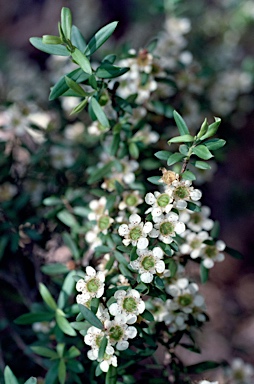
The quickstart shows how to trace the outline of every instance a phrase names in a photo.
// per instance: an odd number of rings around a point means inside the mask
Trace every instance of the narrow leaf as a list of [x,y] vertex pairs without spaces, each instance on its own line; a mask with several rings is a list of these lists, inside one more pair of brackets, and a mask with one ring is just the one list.
[[167,161],[167,165],[170,166],[176,163],[181,161],[181,160],[186,156],[180,153],[175,153],[170,156],[169,157]]
[[207,162],[200,161],[198,160],[194,162],[193,165],[197,168],[205,170],[207,169],[211,169],[210,163],[209,165]]
[[36,384],[37,383],[37,379],[34,377],[32,377],[28,379],[24,384]]
[[32,324],[36,322],[40,322],[49,321],[53,320],[53,316],[54,317],[52,313],[44,312],[38,312],[34,313],[30,313],[24,314],[15,319],[14,323],[21,325],[28,324]]
[[222,139],[212,139],[210,140],[209,140],[205,142],[204,143],[205,146],[210,150],[216,150],[222,148],[226,143],[226,141]]
[[54,351],[48,348],[40,346],[32,346],[31,348],[33,352],[41,356],[53,359],[58,357],[58,354]]
[[74,81],[67,76],[65,76],[65,79],[66,83],[70,89],[71,89],[80,96],[82,97],[86,97],[87,95],[87,94],[80,85],[79,85]]
[[159,159],[162,160],[163,160],[167,161],[170,155],[171,157],[172,153],[168,151],[159,151],[155,153],[154,156]]
[[68,321],[62,314],[57,311],[56,314],[56,322],[58,326],[62,331],[64,333],[70,336],[75,336],[77,335],[75,330],[72,327]]
[[70,227],[77,226],[78,224],[77,220],[76,219],[71,213],[66,210],[63,210],[57,213],[57,215],[58,219],[67,226]]
[[180,136],[174,137],[167,142],[170,143],[175,143],[184,142],[182,143],[187,142],[192,142],[194,141],[194,137],[188,134],[184,134],[186,135],[182,135]]
[[236,259],[239,259],[240,260],[244,258],[244,256],[238,251],[234,249],[227,246],[226,245],[225,252],[227,253],[231,256]]
[[66,7],[63,7],[61,11],[61,24],[62,30],[66,39],[70,40],[71,36],[72,19],[72,15],[70,9]]
[[114,161],[111,161],[101,168],[100,168],[96,171],[92,173],[92,174],[88,179],[88,184],[91,184],[100,180],[104,177],[106,177],[110,172],[114,164]]
[[96,73],[95,73],[97,77],[105,79],[109,79],[113,78],[118,77],[129,71],[129,68],[127,67],[120,67],[112,65],[110,63],[104,62],[106,63],[103,63],[97,68]]
[[4,376],[5,384],[19,384],[18,381],[15,376],[11,370],[9,366],[6,366],[4,370]]
[[108,340],[106,336],[105,334],[101,342],[100,343],[99,351],[98,354],[98,358],[99,360],[103,360],[103,359],[107,345],[108,345]]
[[88,99],[85,99],[81,102],[74,108],[73,109],[70,114],[71,115],[80,113],[85,107],[87,105]]
[[207,160],[213,157],[212,153],[209,150],[205,145],[198,145],[192,149],[192,153],[194,153],[194,154],[202,159]]
[[200,275],[201,281],[203,284],[206,283],[209,277],[209,269],[206,268],[203,264],[202,262],[200,265]]
[[[68,89],[68,87],[65,80],[65,76],[62,76],[59,80],[52,88],[50,93],[49,98],[50,101],[54,100],[65,93]],[[84,72],[82,69],[79,68],[65,75],[78,83],[80,83],[88,79],[90,75]]]
[[48,305],[48,307],[52,309],[52,310],[56,310],[57,309],[57,305],[54,299],[49,291],[46,286],[42,283],[40,283],[39,286],[39,290],[44,302]]
[[84,317],[89,323],[97,328],[102,329],[103,329],[103,325],[96,315],[90,310],[86,307],[84,305],[78,304],[79,308],[81,313]]
[[76,47],[82,52],[84,52],[86,47],[86,43],[82,34],[78,28],[74,25],[72,25],[71,36],[71,40],[72,44]]
[[102,108],[98,102],[93,96],[91,99],[91,105],[94,113],[96,117],[103,127],[109,128],[109,122]]
[[74,275],[76,275],[76,271],[70,271],[67,276],[66,276],[62,286],[61,292],[60,292],[57,303],[59,308],[62,309],[65,307],[66,303],[70,297],[74,289],[75,284]]
[[71,55],[73,59],[81,68],[85,73],[92,74],[92,71],[90,63],[86,56],[77,48],[75,48],[74,52],[71,53]]
[[196,177],[194,173],[190,171],[186,170],[186,171],[182,173],[182,178],[186,180],[192,180],[190,181],[195,180],[196,180]]
[[180,135],[189,135],[189,131],[187,126],[184,120],[180,114],[176,111],[174,111],[173,114],[174,119],[178,128]]
[[66,376],[66,365],[63,358],[61,358],[59,363],[58,370],[58,377],[60,384],[65,384]]
[[117,380],[117,368],[111,365],[110,365],[109,369],[106,375],[106,379],[105,384],[116,384]]
[[147,180],[151,183],[157,185],[161,185],[163,184],[159,181],[161,178],[161,176],[151,176],[153,177],[149,177]]
[[69,56],[70,54],[66,47],[62,45],[45,44],[43,43],[42,38],[34,37],[33,37],[29,39],[30,43],[36,48],[46,53],[54,55],[63,56]]
[[88,44],[86,48],[84,53],[89,56],[95,52],[101,45],[103,45],[106,40],[111,36],[115,29],[118,23],[119,22],[113,22],[109,24],[100,29],[91,39]]

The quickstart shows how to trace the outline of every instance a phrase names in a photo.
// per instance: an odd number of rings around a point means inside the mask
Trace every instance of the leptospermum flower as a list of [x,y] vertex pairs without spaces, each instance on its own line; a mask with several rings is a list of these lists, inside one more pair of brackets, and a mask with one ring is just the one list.
[[134,324],[137,320],[137,316],[143,313],[145,309],[145,305],[144,301],[140,297],[139,291],[132,289],[127,291],[121,290],[117,290],[114,295],[114,297],[117,301],[116,303],[112,303],[109,308],[110,314],[114,316],[123,315],[127,324]]
[[119,229],[118,230],[119,235],[124,237],[123,243],[126,247],[130,244],[131,244],[139,249],[144,249],[148,247],[149,243],[147,236],[152,230],[153,226],[151,222],[146,222],[145,224],[141,221],[141,217],[137,214],[132,214],[129,218],[129,225],[125,224],[120,225]]
[[194,201],[195,202],[199,200],[202,196],[202,192],[198,189],[194,189],[190,180],[182,180],[180,181],[177,179],[173,181],[171,185],[167,186],[166,191],[164,192],[166,192],[173,196],[174,202],[174,207],[180,210],[187,208],[187,202],[190,201]]
[[160,247],[156,247],[151,250],[146,249],[142,250],[137,250],[137,254],[140,256],[135,260],[130,262],[130,266],[140,274],[140,278],[142,282],[146,283],[150,283],[154,278],[154,274],[159,273],[163,273],[165,269],[165,264],[163,260],[161,260],[163,257],[163,252]]
[[225,250],[226,245],[222,240],[218,240],[212,245],[207,245],[203,248],[200,251],[200,252],[199,256],[203,259],[202,263],[205,267],[209,269],[213,267],[215,263],[216,262],[220,262],[224,260],[225,258],[224,254],[221,252]]
[[132,326],[128,326],[126,323],[126,317],[123,315],[116,315],[113,321],[107,320],[105,321],[104,325],[105,331],[109,338],[109,341],[111,345],[116,346],[116,349],[121,350],[119,351],[125,350],[129,347],[129,343],[126,339],[132,339],[136,337],[137,333],[137,332],[136,328]]
[[133,213],[136,213],[137,211],[137,206],[141,204],[143,201],[143,200],[140,196],[139,192],[137,191],[133,191],[129,192],[125,191],[122,195],[123,200],[119,203],[119,210],[123,210],[127,209],[129,211]]
[[147,193],[145,197],[145,201],[147,204],[152,206],[151,208],[147,209],[145,213],[147,214],[151,212],[152,216],[159,216],[163,213],[169,213],[171,210],[173,206],[172,201],[173,201],[172,196],[172,192],[171,194],[167,193],[162,193],[155,191],[157,192],[151,193]]
[[[208,231],[212,229],[214,225],[214,221],[209,218],[211,211],[209,207],[207,206],[201,206],[201,211],[199,212],[194,212],[187,209],[183,211],[181,211],[179,215],[180,219],[180,220],[184,222],[188,228],[195,232],[199,232],[203,230]],[[197,205],[200,205],[198,201]]]
[[95,269],[90,266],[86,266],[86,274],[87,276],[83,279],[78,280],[76,284],[76,288],[78,292],[82,292],[76,297],[77,303],[85,305],[88,302],[93,298],[99,298],[103,295],[104,291],[104,285],[105,277],[104,273],[100,271],[96,273]]
[[176,213],[172,212],[169,213],[165,215],[157,216],[153,217],[153,221],[155,222],[153,230],[148,234],[152,238],[158,238],[163,242],[166,244],[170,244],[173,240],[173,237],[177,234],[182,234],[185,230],[185,225],[184,223],[179,221],[179,217]]
[[209,235],[206,231],[202,231],[198,233],[197,234],[188,230],[183,234],[183,238],[185,239],[185,243],[183,243],[180,247],[180,252],[183,254],[189,254],[192,259],[195,259],[200,256],[200,254],[202,251],[206,246],[207,245],[203,242],[208,239]]

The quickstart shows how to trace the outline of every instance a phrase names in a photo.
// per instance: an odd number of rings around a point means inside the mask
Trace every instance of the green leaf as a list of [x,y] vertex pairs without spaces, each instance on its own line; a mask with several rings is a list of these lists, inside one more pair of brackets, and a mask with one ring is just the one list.
[[52,359],[54,359],[58,357],[58,354],[54,351],[51,349],[45,347],[39,346],[31,346],[32,351],[37,354],[41,356],[46,357]]
[[159,181],[161,178],[161,176],[151,176],[153,177],[149,177],[147,180],[151,183],[157,185],[161,185],[163,184]]
[[154,156],[159,159],[162,160],[163,160],[167,161],[170,155],[171,157],[172,153],[168,151],[159,151],[155,153]]
[[207,141],[203,144],[210,150],[216,150],[222,148],[226,143],[226,141],[222,139],[212,139]]
[[85,99],[82,101],[74,108],[73,109],[70,114],[71,115],[80,113],[85,107],[87,105],[88,99]]
[[90,75],[86,73],[81,69],[79,68],[69,73],[65,76],[62,76],[59,80],[52,88],[50,93],[49,98],[50,101],[54,100],[65,93],[68,89],[65,79],[66,76],[74,81],[78,83],[80,83],[88,79]]
[[169,105],[168,105],[163,102],[156,100],[157,101],[152,101],[153,110],[154,110],[156,114],[164,116],[168,118],[172,118],[173,116],[173,108]]
[[70,271],[67,276],[66,276],[62,286],[61,292],[60,292],[57,303],[59,308],[62,309],[65,307],[66,303],[70,297],[73,292],[75,284],[74,275],[76,275],[76,271]]
[[46,274],[50,276],[52,276],[60,274],[64,274],[68,272],[69,272],[69,270],[64,264],[58,263],[53,263],[55,264],[50,264],[44,265],[41,267],[41,271]]
[[200,161],[198,160],[194,162],[193,165],[197,168],[204,170],[209,169],[211,169],[210,163],[209,165],[207,162]]
[[52,313],[44,312],[37,312],[35,313],[27,313],[20,316],[16,319],[15,318],[14,323],[21,325],[30,324],[32,324],[36,322],[44,322],[53,320],[54,316]]
[[157,288],[161,290],[164,290],[164,281],[158,276],[156,276],[154,280],[154,283]]
[[71,36],[71,40],[72,44],[76,47],[82,52],[84,52],[86,47],[86,43],[82,34],[78,28],[74,25],[72,25]]
[[240,259],[244,259],[244,256],[238,251],[234,249],[227,246],[226,247],[224,251],[234,258],[237,259],[242,260]]
[[167,165],[170,166],[176,163],[181,161],[181,160],[186,156],[180,153],[175,153],[170,156],[169,157],[167,161]]
[[205,119],[201,126],[200,130],[197,135],[197,137],[198,139],[204,135],[205,135],[207,131],[209,126],[207,120],[207,118],[205,118]]
[[100,29],[91,39],[88,44],[86,48],[84,53],[89,56],[95,52],[99,47],[103,45],[106,40],[111,36],[115,29],[118,23],[119,22],[113,22],[109,24]]
[[48,307],[52,309],[52,310],[56,310],[57,309],[57,305],[56,302],[47,288],[43,283],[40,283],[39,286],[39,290],[44,302],[48,305]]
[[65,76],[65,79],[66,83],[70,89],[71,89],[75,92],[80,96],[82,97],[86,97],[87,95],[87,94],[83,89],[83,88],[70,78],[67,76]]
[[133,261],[137,259],[138,257],[137,251],[137,247],[133,247],[130,254],[130,260]]
[[64,358],[60,359],[58,369],[58,377],[60,384],[65,384],[66,376],[66,365],[64,359],[62,359]]
[[128,71],[129,71],[129,68],[127,67],[120,67],[109,64],[111,63],[104,62],[98,67],[95,73],[97,77],[105,79],[109,79],[121,76],[122,75]]
[[116,384],[117,380],[117,368],[111,365],[110,365],[109,369],[106,375],[106,379],[105,384]]
[[85,55],[77,48],[75,48],[74,52],[71,53],[71,55],[73,59],[81,68],[85,73],[92,74],[92,69],[89,61]]
[[98,359],[101,360],[99,359],[103,360],[103,359],[107,345],[108,345],[108,340],[105,334],[101,342],[100,341],[100,345],[98,355]]
[[46,206],[53,206],[57,204],[63,204],[61,199],[59,197],[53,196],[49,196],[51,197],[46,198],[43,200],[43,204]]
[[90,308],[92,312],[96,315],[96,313],[97,313],[100,302],[100,300],[99,299],[95,297],[95,298],[92,299],[91,302]]
[[203,284],[206,283],[209,277],[209,269],[206,268],[203,264],[202,262],[200,265],[200,275],[201,281]]
[[76,244],[69,233],[68,232],[64,232],[62,235],[63,240],[66,246],[70,249],[75,260],[78,260],[80,255],[79,252],[78,246]]
[[55,45],[62,44],[62,42],[60,38],[61,37],[50,35],[43,35],[42,40],[43,44],[51,44]]
[[212,229],[210,233],[210,235],[213,239],[217,239],[219,238],[220,230],[220,225],[219,221],[215,221]]
[[128,262],[125,258],[120,252],[116,251],[115,250],[114,255],[116,260],[120,263],[126,266],[127,268],[129,264]]
[[190,171],[187,170],[181,174],[182,178],[186,180],[192,180],[190,181],[195,180],[196,180],[196,177],[194,173]]
[[66,39],[70,40],[71,36],[72,20],[72,15],[70,9],[66,7],[63,7],[61,11],[61,24],[62,30]]
[[[73,328],[79,331],[84,330],[86,330],[88,327],[86,322],[78,321],[74,321],[76,322],[72,322],[70,323]],[[83,316],[82,317],[83,319]],[[90,325],[89,326],[90,328]]]
[[5,384],[19,384],[18,381],[15,376],[11,370],[9,366],[6,366],[4,370],[4,376]]
[[189,135],[189,131],[187,126],[184,120],[180,114],[176,111],[174,109],[173,116],[179,131],[180,135]]
[[145,310],[142,314],[141,316],[146,320],[149,321],[155,321],[154,318],[153,314],[147,310]]
[[70,336],[76,336],[77,334],[75,330],[72,327],[66,318],[62,315],[60,311],[57,310],[56,313],[56,322],[58,326],[62,331],[64,333]]
[[88,80],[89,85],[94,89],[97,90],[98,88],[98,86],[96,78],[94,75],[90,75],[89,79]]
[[138,159],[139,157],[139,149],[136,143],[135,142],[131,142],[129,145],[129,152],[131,157],[135,159]]
[[211,361],[205,361],[203,362],[202,362],[192,365],[186,367],[186,371],[189,373],[201,373],[208,370],[217,368],[222,364],[217,362]]
[[207,160],[213,157],[212,153],[209,150],[205,145],[198,145],[192,149],[192,153],[194,153],[194,154],[202,159]]
[[176,274],[178,267],[176,261],[172,259],[171,258],[168,264],[168,268],[170,271],[170,276],[173,278]]
[[81,313],[84,317],[89,323],[97,328],[102,329],[103,329],[103,325],[96,315],[90,310],[86,307],[84,305],[78,304],[79,308]]
[[63,210],[57,213],[57,215],[58,219],[67,226],[69,227],[73,227],[78,225],[78,223],[76,219],[70,212],[66,210]]
[[200,212],[201,210],[200,206],[192,202],[188,202],[187,204],[187,208],[192,211],[195,212]]
[[36,48],[46,53],[54,55],[63,56],[69,56],[70,54],[66,47],[62,45],[44,44],[42,40],[42,38],[34,37],[33,37],[29,39],[30,43]]
[[168,141],[169,145],[171,143],[175,143],[184,142],[182,143],[188,142],[192,142],[194,141],[194,137],[188,134],[184,134],[186,135],[182,135],[180,136],[174,137]]
[[55,361],[50,367],[45,377],[45,384],[50,384],[55,383],[56,380],[58,375],[58,369],[59,361]]
[[98,120],[101,124],[103,126],[107,128],[109,128],[110,127],[109,122],[102,108],[98,102],[93,96],[91,99],[91,104],[90,104],[95,115]]
[[71,348],[67,351],[66,356],[68,359],[72,359],[80,355],[81,353],[75,346],[71,346]]
[[113,167],[115,162],[113,161],[111,161],[104,166],[100,168],[96,171],[92,173],[90,177],[88,178],[87,182],[88,184],[92,184],[102,179],[102,178],[107,176],[111,171],[112,167]]
[[210,137],[215,135],[218,129],[220,124],[221,124],[221,119],[217,117],[215,117],[215,122],[210,125],[209,126],[206,133],[200,137],[200,140],[204,140]]
[[37,383],[37,379],[35,377],[31,377],[23,384],[36,384]]

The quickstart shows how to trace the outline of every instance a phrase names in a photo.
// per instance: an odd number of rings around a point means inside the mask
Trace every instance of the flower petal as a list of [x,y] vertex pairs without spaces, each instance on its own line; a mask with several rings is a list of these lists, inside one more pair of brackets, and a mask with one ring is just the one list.
[[141,281],[144,283],[151,283],[153,279],[153,275],[149,272],[144,272],[146,273],[142,273],[140,276]]
[[149,243],[148,239],[143,237],[141,237],[137,242],[137,248],[140,249],[144,249],[148,247]]

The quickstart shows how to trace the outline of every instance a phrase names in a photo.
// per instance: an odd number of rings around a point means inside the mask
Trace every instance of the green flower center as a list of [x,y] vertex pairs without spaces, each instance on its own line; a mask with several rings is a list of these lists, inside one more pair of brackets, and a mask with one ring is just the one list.
[[173,234],[174,230],[174,224],[170,222],[165,222],[160,225],[160,233],[164,236],[168,236],[172,234]]
[[157,204],[161,207],[165,207],[169,204],[170,200],[170,198],[167,194],[163,194],[159,196],[157,200]]
[[110,339],[116,342],[120,341],[124,333],[123,329],[118,325],[111,327],[109,331],[109,333]]
[[109,228],[110,224],[110,220],[108,216],[103,216],[99,218],[98,222],[98,226],[102,231],[108,228]]
[[237,381],[243,381],[245,377],[244,372],[241,370],[236,370],[234,373],[234,379]]
[[174,193],[175,196],[181,199],[184,199],[188,197],[189,195],[189,191],[187,187],[179,186],[181,187],[177,187]]
[[129,195],[125,198],[125,202],[127,206],[136,206],[138,202],[138,200],[136,196],[132,194]]
[[201,214],[196,213],[192,213],[191,217],[191,221],[195,224],[199,224],[202,220],[201,216],[199,215]]
[[135,312],[137,308],[137,303],[135,299],[131,297],[128,297],[123,300],[123,307],[125,311],[126,309],[126,312]]
[[197,239],[194,239],[190,244],[190,245],[192,249],[196,249],[200,247],[201,243],[201,241]]
[[142,232],[141,228],[137,226],[138,227],[135,227],[130,230],[130,234],[129,234],[131,239],[135,241],[139,239],[141,237],[142,233]]
[[155,264],[155,261],[153,256],[149,255],[150,256],[145,256],[142,261],[141,264],[146,271],[147,269],[147,271],[153,268],[154,268]]
[[101,335],[97,335],[95,339],[96,346],[100,347],[101,342],[103,338],[103,336]]
[[179,296],[178,301],[180,305],[184,307],[190,305],[192,303],[193,299],[192,295],[188,294],[183,294],[185,295]]
[[96,278],[92,278],[92,279],[88,281],[87,286],[87,290],[92,293],[97,292],[100,286],[100,283],[98,279]]
[[204,251],[205,255],[209,258],[213,258],[217,256],[218,250],[217,252],[216,246],[210,245],[206,246],[206,247]]

